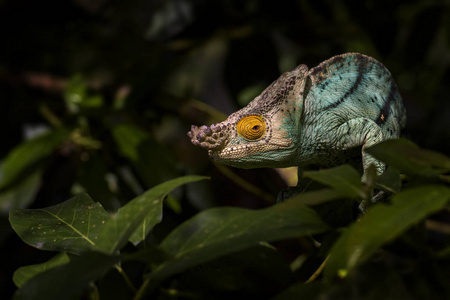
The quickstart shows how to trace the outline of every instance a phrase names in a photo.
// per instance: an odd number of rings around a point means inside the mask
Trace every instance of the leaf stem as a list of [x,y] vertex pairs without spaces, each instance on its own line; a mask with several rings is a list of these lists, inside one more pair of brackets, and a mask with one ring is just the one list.
[[116,269],[123,278],[128,286],[132,291],[132,292],[136,294],[137,292],[137,291],[136,287],[135,287],[126,273],[121,267],[120,265],[116,264],[115,267]]
[[142,285],[141,285],[139,289],[136,293],[134,298],[132,299],[134,300],[138,300],[143,298],[145,291],[150,282],[150,279],[148,278],[146,278]]
[[318,268],[305,283],[309,283],[315,280],[321,273],[326,265],[327,261],[329,257],[328,255]]
[[248,191],[262,198],[267,202],[272,204],[275,203],[275,197],[265,192],[259,188],[254,185],[253,185],[232,171],[228,168],[222,165],[215,163],[214,162],[215,167],[223,174],[235,183],[243,188]]
[[377,183],[375,183],[375,187],[380,187],[380,188],[385,190],[393,194],[396,194],[396,191],[389,187],[383,184]]
[[56,127],[60,127],[62,126],[62,122],[50,109],[46,104],[43,103],[39,105],[39,110],[42,116],[52,125]]

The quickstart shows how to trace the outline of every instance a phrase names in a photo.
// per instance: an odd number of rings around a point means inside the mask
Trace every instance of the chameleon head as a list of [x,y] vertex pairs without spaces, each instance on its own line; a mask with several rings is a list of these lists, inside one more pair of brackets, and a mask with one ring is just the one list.
[[208,150],[208,154],[214,161],[241,168],[274,167],[285,167],[294,165],[294,160],[297,148],[295,144],[298,139],[296,135],[299,131],[298,129],[302,106],[302,93],[305,83],[304,77],[307,71],[306,66],[301,66],[293,71],[284,74],[244,108],[232,114],[223,122],[209,126],[192,126],[188,134],[193,144]]

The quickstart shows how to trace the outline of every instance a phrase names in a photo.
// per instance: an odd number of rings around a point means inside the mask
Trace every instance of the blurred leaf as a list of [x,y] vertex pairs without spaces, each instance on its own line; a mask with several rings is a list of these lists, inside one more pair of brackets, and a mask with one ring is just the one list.
[[141,185],[141,183],[132,170],[128,165],[124,165],[117,168],[117,173],[128,187],[130,190],[134,192],[134,194],[138,195],[142,194],[145,190],[144,189]]
[[35,197],[40,185],[42,173],[42,169],[37,169],[32,173],[28,175],[22,180],[16,184],[0,192],[0,208],[1,212],[6,214],[12,209],[19,209],[28,207]]
[[147,31],[146,36],[150,39],[155,39],[168,38],[180,32],[193,21],[193,13],[192,4],[190,1],[182,0],[168,0],[160,3],[159,7],[153,13],[150,26]]
[[81,75],[74,75],[69,81],[66,87],[65,91],[64,96],[68,110],[72,113],[78,113],[81,108],[95,108],[103,106],[103,99],[101,95],[88,95],[86,82]]
[[257,211],[230,207],[214,208],[202,212],[180,225],[165,238],[160,246],[161,250],[166,251],[173,258],[157,268],[149,277],[155,279],[161,279],[194,266],[254,245],[263,241],[267,242],[306,235],[315,234],[327,230],[328,226],[324,224],[312,209],[302,204],[287,201],[281,204]]
[[366,151],[378,159],[395,168],[407,174],[427,176],[436,176],[450,171],[450,158],[440,153],[422,149],[410,141],[405,139],[395,139],[386,141],[366,149]]
[[86,193],[88,194],[94,199],[98,200],[107,211],[115,211],[114,206],[114,196],[112,192],[108,186],[107,178],[108,170],[104,159],[94,152],[90,155],[88,160],[82,165],[78,169],[78,174],[77,175],[78,181],[84,188]]
[[49,132],[45,133],[35,138],[24,142],[11,151],[1,165],[0,174],[0,190],[3,189],[19,177],[28,167],[49,155],[69,137],[69,131],[63,128],[59,128]]
[[292,286],[288,288],[276,296],[271,300],[281,300],[302,299],[306,299],[310,300],[317,299],[322,299],[321,294],[326,290],[326,286],[321,282],[314,282],[310,283],[299,283]]
[[144,183],[147,188],[176,177],[180,175],[176,167],[176,159],[168,148],[161,144],[151,139],[148,139],[140,144],[137,149],[139,157],[134,166],[140,178]]
[[113,136],[122,154],[126,156],[132,163],[140,178],[144,183],[146,187],[151,187],[161,182],[163,182],[175,177],[179,176],[174,164],[175,158],[170,155],[170,150],[163,145],[151,139],[147,132],[136,126],[128,124],[121,124],[113,128]]
[[67,84],[66,89],[64,94],[64,98],[68,109],[71,113],[78,113],[80,104],[86,96],[86,85],[81,75],[76,75],[71,78]]
[[303,172],[303,176],[314,180],[331,187],[335,189],[344,193],[350,197],[364,197],[365,195],[361,181],[361,177],[355,169],[348,165],[345,165],[337,167],[318,171],[307,171]]
[[394,239],[410,227],[426,217],[430,214],[443,208],[450,198],[450,189],[443,186],[422,186],[399,193],[392,197],[392,204],[379,203],[373,206],[360,220],[349,227],[336,242],[331,250],[325,271],[326,276],[330,278],[340,273],[345,274],[351,271],[358,265],[369,258],[378,248]]
[[348,194],[338,190],[332,189],[321,189],[299,194],[299,195],[294,196],[287,201],[287,205],[297,205],[302,204],[310,206],[314,206],[314,209],[324,223],[334,228],[345,226],[350,222],[354,221],[355,215],[354,207],[356,203]]
[[102,96],[98,95],[93,95],[95,96],[90,96],[85,98],[83,102],[81,102],[81,106],[86,108],[90,108],[101,107],[103,104],[103,100]]
[[87,252],[78,257],[74,257],[69,263],[51,269],[37,275],[26,282],[14,295],[14,300],[32,300],[43,299],[47,300],[58,299],[82,299],[82,296],[89,283],[101,277],[108,270],[121,260],[119,256],[107,256],[103,254],[95,252]]
[[29,280],[39,274],[55,267],[68,263],[70,260],[67,254],[63,252],[58,254],[54,257],[46,262],[39,264],[32,265],[21,267],[15,271],[13,276],[13,280],[16,286],[20,288],[24,284]]
[[194,109],[199,111],[205,114],[210,117],[204,122],[207,123],[215,123],[220,122],[226,119],[227,115],[213,107],[212,106],[198,100],[194,99],[190,99],[183,105],[185,105],[184,109]]
[[390,192],[399,192],[401,189],[401,183],[400,172],[394,168],[392,167],[388,167],[385,172],[381,175],[379,177],[375,185],[376,188],[380,188],[383,190]]
[[138,127],[133,125],[127,124],[116,125],[112,130],[112,134],[122,154],[133,162],[137,162],[139,157],[138,146],[145,140],[149,138],[149,135],[145,131]]
[[95,203],[87,194],[80,194],[60,204],[42,209],[37,209],[11,210],[9,218],[12,227],[22,240],[28,244],[41,250],[62,251],[78,254],[94,246],[102,228],[109,218],[108,214],[99,203]]
[[271,194],[268,193],[261,189],[257,186],[252,184],[248,181],[240,176],[230,168],[224,165],[218,163],[214,163],[215,167],[224,175],[238,185],[244,189],[257,196],[263,199],[267,202],[271,204],[275,203],[276,201],[275,197]]
[[331,189],[320,189],[322,190],[313,191],[297,195],[289,199],[289,203],[295,203],[295,205],[302,204],[310,206],[320,205],[321,204],[341,198],[346,198],[347,194],[337,190]]
[[252,85],[246,88],[239,92],[237,96],[237,102],[241,107],[245,106],[252,100],[262,93],[266,87],[266,85],[261,83],[259,84]]
[[105,253],[114,253],[119,250],[129,239],[133,244],[137,244],[144,239],[152,228],[161,221],[162,215],[162,203],[165,196],[174,189],[182,185],[187,183],[206,179],[208,177],[196,176],[185,176],[165,182],[149,190],[143,194],[135,198],[124,206],[115,214],[111,217],[104,227],[101,233],[101,237],[96,244],[95,249]]
[[182,211],[182,207],[179,199],[174,197],[169,194],[166,199],[165,202],[167,206],[168,207],[173,211],[178,214],[180,214]]

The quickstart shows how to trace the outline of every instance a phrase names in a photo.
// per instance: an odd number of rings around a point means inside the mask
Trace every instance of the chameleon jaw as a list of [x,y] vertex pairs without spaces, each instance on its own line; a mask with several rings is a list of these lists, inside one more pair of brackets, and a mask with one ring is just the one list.
[[209,157],[214,161],[233,166],[245,168],[245,162],[241,159],[246,158],[252,162],[252,166],[248,167],[250,168],[264,162],[266,158],[270,156],[270,153],[275,151],[279,153],[283,152],[292,147],[293,143],[290,139],[284,142],[274,143],[262,141],[246,144],[225,145],[220,148],[207,150]]
[[237,146],[233,146],[225,147],[221,149],[208,150],[208,155],[214,160],[223,160],[230,159],[242,156],[251,153],[254,147],[247,145],[235,145]]

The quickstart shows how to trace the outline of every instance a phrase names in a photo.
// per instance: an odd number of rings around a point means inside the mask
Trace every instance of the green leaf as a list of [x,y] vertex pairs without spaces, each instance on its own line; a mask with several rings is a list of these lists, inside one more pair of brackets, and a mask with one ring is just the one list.
[[406,139],[395,139],[386,141],[366,149],[366,151],[378,159],[395,168],[407,174],[426,176],[435,176],[450,171],[450,158],[443,154],[419,148],[418,146]]
[[328,226],[323,223],[317,215],[315,211],[308,207],[295,201],[288,200],[284,203],[256,211],[246,209],[229,207],[215,208],[201,212],[175,229],[163,241],[160,246],[161,250],[165,251],[173,257],[148,276],[154,279],[161,279],[191,267],[254,245],[263,241],[267,242],[306,235],[314,234],[328,230]]
[[98,240],[95,249],[105,253],[114,253],[119,250],[129,239],[132,243],[136,244],[145,239],[146,236],[153,227],[155,225],[161,221],[162,216],[162,202],[165,196],[174,189],[184,184],[191,182],[207,179],[207,177],[197,176],[185,176],[165,182],[149,190],[131,201],[124,206],[114,215],[110,219],[104,227],[101,234],[102,238]]
[[38,161],[50,154],[68,138],[69,132],[65,129],[62,128],[45,133],[35,138],[24,142],[10,152],[2,164],[0,170],[0,189],[3,189],[14,181],[29,167]]
[[165,181],[179,176],[179,173],[174,163],[175,159],[171,154],[170,149],[150,138],[149,134],[139,127],[129,124],[122,124],[114,127],[112,132],[114,139],[120,150],[121,154],[130,160],[144,186],[148,188]]
[[88,252],[74,258],[68,263],[51,269],[37,275],[26,282],[15,294],[13,299],[17,300],[56,299],[82,299],[83,293],[91,282],[99,278],[114,265],[119,262],[121,257],[117,256],[107,256],[103,254],[95,252]]
[[302,194],[297,195],[288,200],[293,201],[299,203],[297,204],[302,204],[310,206],[314,206],[329,202],[341,198],[346,198],[347,194],[337,190],[331,189],[323,189],[309,192]]
[[318,171],[311,171],[303,172],[303,176],[314,180],[331,187],[335,189],[344,193],[350,197],[365,197],[361,181],[361,177],[356,170],[351,167],[347,165],[337,167]]
[[139,157],[138,146],[144,141],[149,138],[148,133],[136,126],[128,124],[122,124],[115,126],[112,130],[112,134],[122,154],[133,162],[137,162]]
[[13,276],[13,280],[16,286],[20,288],[24,284],[29,280],[37,275],[55,267],[68,263],[70,261],[69,256],[65,253],[59,253],[54,257],[46,262],[39,264],[32,265],[21,267],[14,272]]
[[0,211],[6,214],[12,209],[22,208],[26,208],[33,201],[38,190],[40,185],[42,173],[42,169],[38,169],[23,178],[23,180],[11,186],[0,192]]
[[450,189],[443,186],[423,186],[398,193],[392,197],[392,204],[379,203],[375,205],[357,222],[352,224],[342,235],[331,249],[329,259],[325,271],[326,277],[333,277],[339,273],[344,275],[369,258],[379,247],[393,240],[410,227],[434,212],[442,209],[450,198]]
[[83,107],[88,108],[97,108],[102,106],[103,104],[103,100],[102,96],[98,95],[92,95],[94,96],[85,97],[84,100],[79,104]]
[[239,106],[243,107],[247,105],[252,100],[262,93],[266,87],[264,84],[260,83],[259,84],[255,84],[241,90],[237,96],[237,102]]
[[103,99],[101,95],[89,95],[87,88],[87,85],[85,80],[81,75],[77,74],[69,80],[64,94],[64,98],[68,109],[71,113],[78,113],[80,110],[80,108],[84,108],[88,109],[93,108],[100,108],[103,104]]
[[10,211],[9,219],[12,227],[22,240],[28,244],[41,250],[62,251],[78,254],[94,246],[99,235],[101,229],[108,220],[109,217],[107,213],[99,203],[95,203],[87,194],[80,194],[60,204],[42,209],[26,209],[22,210],[18,209]]
[[400,191],[402,186],[401,182],[400,173],[399,171],[392,167],[388,167],[384,173],[379,177],[375,185],[375,187],[389,192],[393,192],[396,193]]
[[139,144],[137,151],[138,151],[138,160],[133,162],[133,165],[136,170],[139,177],[147,188],[152,187],[160,183],[180,176],[179,171],[175,163],[176,159],[172,154],[170,149],[152,139],[148,139]]
[[92,153],[87,161],[77,168],[77,177],[78,181],[84,189],[85,192],[91,196],[91,198],[98,200],[107,211],[114,211],[118,208],[114,205],[118,203],[113,194],[114,187],[109,188],[107,179],[108,177],[108,169],[104,158],[98,153]]

